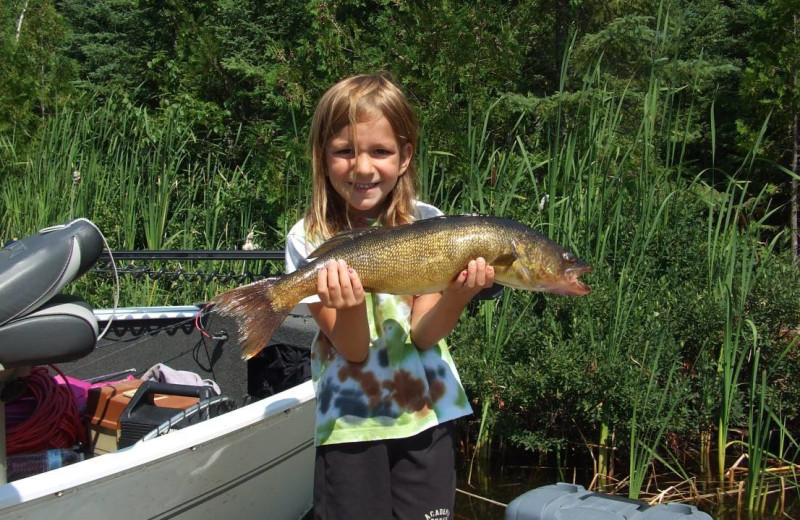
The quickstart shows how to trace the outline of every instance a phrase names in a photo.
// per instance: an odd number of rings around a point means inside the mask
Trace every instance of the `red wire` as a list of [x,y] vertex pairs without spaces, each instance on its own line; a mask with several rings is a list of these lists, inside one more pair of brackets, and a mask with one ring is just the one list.
[[195,319],[195,325],[196,329],[200,331],[202,335],[208,338],[212,337],[204,328],[202,324],[201,317],[205,311],[205,307],[199,310],[196,314]]
[[57,368],[52,366],[62,377],[66,384],[59,386],[44,367],[38,366],[32,368],[30,375],[25,378],[27,387],[23,397],[32,397],[35,408],[30,417],[14,426],[9,427],[6,433],[6,454],[33,453],[60,448],[71,448],[79,443],[87,443],[87,435],[76,404],[74,396],[65,376]]

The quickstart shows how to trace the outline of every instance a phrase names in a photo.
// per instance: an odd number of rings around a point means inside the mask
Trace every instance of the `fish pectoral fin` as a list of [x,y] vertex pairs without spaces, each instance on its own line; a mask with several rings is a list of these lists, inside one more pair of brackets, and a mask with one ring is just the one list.
[[519,256],[517,249],[517,245],[515,240],[511,240],[511,251],[500,255],[494,259],[491,263],[493,266],[502,267],[510,267],[514,262],[518,260]]
[[517,258],[515,254],[507,253],[509,254],[504,254],[497,257],[490,262],[491,265],[495,267],[510,267],[514,262]]
[[502,256],[508,257],[510,260],[508,267],[515,262],[516,262],[518,269],[521,270],[525,278],[529,280],[532,279],[532,274],[525,264],[519,260],[521,256],[517,248],[517,244],[516,240],[512,240],[511,244],[512,248],[512,252]]

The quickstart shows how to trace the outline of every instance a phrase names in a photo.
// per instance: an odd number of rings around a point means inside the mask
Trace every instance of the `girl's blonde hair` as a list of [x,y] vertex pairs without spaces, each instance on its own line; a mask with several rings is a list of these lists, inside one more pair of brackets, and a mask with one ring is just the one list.
[[[321,98],[314,113],[310,134],[310,148],[312,160],[312,195],[311,204],[305,218],[306,235],[315,239],[327,239],[339,232],[351,228],[347,201],[335,191],[328,177],[326,162],[326,146],[331,138],[348,124],[354,129],[357,123],[383,116],[389,121],[398,142],[400,153],[404,154],[405,144],[411,144],[412,155],[417,147],[418,131],[418,121],[413,109],[405,96],[395,84],[382,74],[351,76],[335,84]],[[414,202],[418,182],[418,174],[411,160],[406,170],[399,178],[395,187],[384,202],[379,218],[379,223],[384,226],[393,226],[413,221]],[[401,161],[406,158],[401,155]]]

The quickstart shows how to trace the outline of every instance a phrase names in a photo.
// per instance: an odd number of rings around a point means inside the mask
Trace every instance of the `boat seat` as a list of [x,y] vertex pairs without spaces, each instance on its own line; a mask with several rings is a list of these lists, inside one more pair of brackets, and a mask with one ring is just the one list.
[[94,349],[98,334],[98,323],[89,304],[81,298],[64,295],[57,295],[33,312],[11,321],[0,328],[0,364],[6,369],[50,363],[58,363],[76,360],[89,354]]
[[47,229],[9,244],[0,251],[0,370],[74,360],[89,354],[94,349],[98,333],[98,324],[90,306],[80,297],[59,294],[63,287],[89,270],[99,258],[103,248],[103,237],[95,225],[86,219],[80,219]]

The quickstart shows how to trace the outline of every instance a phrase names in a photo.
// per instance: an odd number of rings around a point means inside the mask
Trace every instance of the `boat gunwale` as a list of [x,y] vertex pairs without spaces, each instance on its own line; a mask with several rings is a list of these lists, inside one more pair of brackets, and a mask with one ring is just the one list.
[[[58,493],[62,493],[85,484],[139,467],[212,441],[227,434],[253,426],[258,423],[291,411],[296,408],[313,401],[315,397],[311,380],[294,387],[227,413],[150,440],[142,441],[121,450],[95,457],[67,466],[5,484],[0,487],[0,510]],[[309,431],[309,440],[313,442],[313,432]]]

